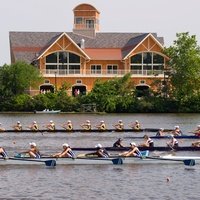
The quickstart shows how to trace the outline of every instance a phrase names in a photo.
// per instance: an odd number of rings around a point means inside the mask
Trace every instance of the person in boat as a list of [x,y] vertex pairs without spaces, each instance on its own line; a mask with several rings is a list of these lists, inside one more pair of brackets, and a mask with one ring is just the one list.
[[28,155],[32,158],[37,158],[37,159],[41,158],[41,155],[38,148],[37,147],[36,143],[35,142],[31,142],[30,144],[29,142],[30,148],[28,151],[26,151],[19,154],[30,154]]
[[124,152],[118,155],[127,157],[132,156],[138,156],[138,157],[142,156],[142,155],[136,144],[137,143],[132,142],[130,143],[130,147],[129,151]]
[[191,133],[194,133],[196,137],[197,136],[200,137],[200,125],[198,125],[196,130],[195,130]]
[[120,148],[120,147],[124,147],[122,143],[122,138],[119,138],[113,145],[113,147]]
[[1,157],[4,157],[2,158],[7,159],[8,158],[8,154],[6,152],[4,148],[0,147],[0,153]]
[[106,125],[104,121],[103,120],[99,122],[101,123],[95,126],[98,130],[103,131],[107,130],[106,129]]
[[140,130],[141,128],[141,126],[138,120],[137,119],[134,123],[130,124],[130,127],[134,130]]
[[200,147],[200,140],[197,141],[192,143],[192,147]]
[[94,156],[105,158],[108,158],[109,156],[109,154],[105,148],[102,148],[104,147],[100,144],[96,144],[98,145],[95,145],[96,151],[92,153],[89,153],[85,155],[86,157],[91,155]]
[[0,132],[6,131],[5,130],[5,128],[3,128],[1,122],[0,125]]
[[50,120],[49,124],[47,124],[46,128],[50,131],[54,131],[55,129],[55,122],[54,124],[53,120]]
[[163,128],[160,128],[156,134],[156,136],[164,136],[165,135],[164,130]]
[[113,125],[117,131],[122,131],[124,129],[124,125],[122,120],[119,120],[117,124]]
[[74,152],[72,150],[70,146],[68,145],[70,144],[65,143],[61,146],[63,146],[63,148],[62,152],[57,153],[51,156],[55,157],[59,157],[62,158],[60,157],[74,158],[76,157]]
[[71,121],[72,120],[68,120],[66,124],[62,124],[64,125],[62,126],[65,130],[70,131],[74,130],[73,129],[73,125]]
[[145,141],[144,142],[144,143],[140,145],[138,146],[145,147],[154,147],[154,142],[148,135],[144,135],[144,137],[143,137]]
[[176,136],[181,136],[182,135],[182,131],[181,131],[179,126],[175,126],[173,131],[172,132],[173,135]]
[[17,131],[21,131],[22,130],[22,126],[20,121],[17,121],[17,124],[13,126],[14,130]]
[[169,142],[167,142],[167,146],[171,147],[171,148],[180,146],[178,145],[178,141],[175,137],[174,139],[174,135],[170,135],[170,139],[171,138]]
[[86,120],[86,123],[81,124],[80,126],[86,131],[90,131],[91,129],[91,124],[90,120]]
[[32,121],[34,122],[29,126],[30,130],[34,131],[38,131],[39,129],[38,125],[36,121]]

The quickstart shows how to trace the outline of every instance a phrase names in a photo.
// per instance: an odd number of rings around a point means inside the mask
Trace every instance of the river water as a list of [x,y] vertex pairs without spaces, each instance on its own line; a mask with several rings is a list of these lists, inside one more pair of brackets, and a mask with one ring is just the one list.
[[[0,166],[0,199],[54,199],[85,200],[95,199],[108,200],[117,199],[158,200],[164,200],[179,199],[183,200],[192,199],[200,199],[198,188],[200,173],[200,169],[199,165],[192,167],[186,167],[183,165],[176,165],[149,164],[145,165],[82,165],[58,166],[52,170],[42,165],[36,166]],[[19,119],[24,127],[32,123],[35,119],[41,128],[52,119],[57,125],[57,129],[63,123],[70,119],[74,125],[74,129],[80,129],[80,124],[89,119],[94,126],[101,120],[105,120],[109,129],[120,119],[122,119],[127,129],[129,123],[138,119],[141,123],[143,128],[166,128],[173,129],[175,125],[179,125],[184,134],[189,134],[188,132],[195,129],[200,122],[200,114],[0,114],[0,122],[6,129],[10,129]],[[62,144],[66,142],[75,147],[94,147],[98,142],[105,146],[111,146],[118,137],[124,138],[123,143],[127,146],[132,140],[130,137],[136,134],[141,136],[145,133],[115,133],[110,133],[20,133],[0,133],[0,146],[5,147],[11,157],[15,152],[19,152],[29,148],[29,142],[36,142],[42,153],[47,154],[54,153],[62,150]],[[180,152],[175,155],[199,155],[199,152]],[[160,146],[166,145],[166,140],[155,140],[155,145]],[[192,140],[181,140],[180,145],[184,146],[191,145]],[[138,144],[142,142],[140,139],[133,141]],[[152,152],[151,154],[158,154],[161,152]],[[150,135],[156,133],[147,133]],[[168,177],[170,181],[166,181]]]

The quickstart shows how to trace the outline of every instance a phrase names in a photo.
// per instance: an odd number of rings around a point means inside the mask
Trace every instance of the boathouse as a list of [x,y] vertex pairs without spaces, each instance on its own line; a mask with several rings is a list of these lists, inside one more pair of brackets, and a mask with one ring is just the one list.
[[61,87],[63,83],[67,83],[71,86],[68,92],[70,95],[85,94],[92,89],[96,80],[101,79],[102,81],[112,79],[116,77],[121,77],[130,72],[132,80],[138,90],[148,90],[151,86],[152,82],[159,79],[164,82],[164,72],[166,68],[167,57],[162,53],[164,45],[164,41],[163,37],[158,37],[156,33],[144,33],[100,32],[100,12],[94,6],[87,4],[80,4],[73,9],[74,17],[72,32],[9,32],[11,60],[12,64],[20,60],[25,61],[32,64],[40,70],[44,78],[44,82],[36,88],[30,88],[30,94],[34,95],[42,92],[49,91],[53,92]]

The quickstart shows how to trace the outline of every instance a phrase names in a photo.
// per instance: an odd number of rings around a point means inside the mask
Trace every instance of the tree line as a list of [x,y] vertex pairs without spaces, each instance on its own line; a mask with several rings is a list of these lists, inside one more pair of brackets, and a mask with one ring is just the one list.
[[[131,74],[127,74],[121,78],[115,78],[104,82],[100,79],[96,81],[92,91],[85,95],[79,95],[75,97],[67,95],[66,89],[71,86],[67,83],[65,83],[54,93],[39,94],[34,96],[31,96],[26,93],[27,89],[31,87],[35,87],[44,81],[38,69],[24,62],[19,62],[9,65],[6,64],[0,67],[0,111],[30,111],[47,109],[59,109],[65,112],[80,112],[82,104],[96,104],[97,111],[110,113],[114,112],[118,113],[123,112],[129,113],[148,112],[200,112],[200,48],[197,43],[196,37],[187,33],[178,33],[177,38],[171,46],[163,50],[163,53],[170,58],[167,64],[169,69],[167,72],[168,78],[163,87],[157,87],[157,91],[149,90],[141,95],[139,94],[131,80]],[[163,85],[158,80],[151,84],[158,85]]]

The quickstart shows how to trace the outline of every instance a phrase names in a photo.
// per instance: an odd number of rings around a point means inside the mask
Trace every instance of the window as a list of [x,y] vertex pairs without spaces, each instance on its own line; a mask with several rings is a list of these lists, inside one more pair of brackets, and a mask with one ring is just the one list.
[[101,65],[91,65],[91,74],[101,74]]
[[56,52],[51,54],[47,56],[46,57],[46,71],[48,74],[52,74],[56,72],[57,70],[58,74],[80,74],[80,65],[81,67],[80,60],[80,56],[77,55],[70,52],[60,51],[62,52]]
[[81,17],[77,17],[75,20],[75,24],[82,24],[82,20],[83,21]]
[[118,66],[116,65],[107,65],[107,74],[117,74],[117,70]]
[[156,73],[157,74],[161,74],[163,73],[164,65],[164,57],[158,54],[151,52],[145,52],[134,55],[130,59],[131,64],[130,65],[130,69],[132,74],[138,74],[151,75]]
[[86,28],[94,28],[94,20],[86,20]]
[[49,84],[50,82],[50,81],[46,79],[47,80],[44,80],[45,85],[46,84]]
[[82,80],[76,80],[77,85],[78,84],[82,84]]

